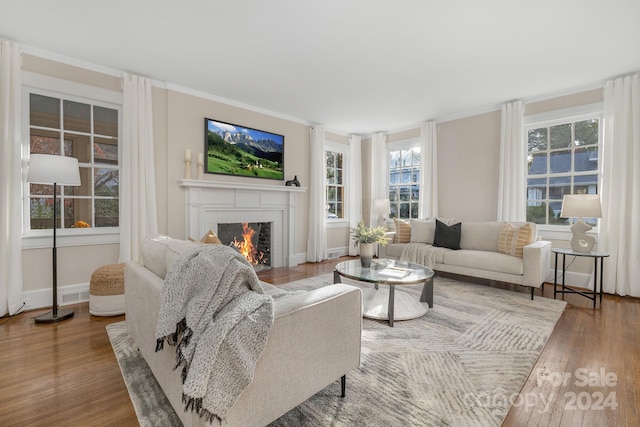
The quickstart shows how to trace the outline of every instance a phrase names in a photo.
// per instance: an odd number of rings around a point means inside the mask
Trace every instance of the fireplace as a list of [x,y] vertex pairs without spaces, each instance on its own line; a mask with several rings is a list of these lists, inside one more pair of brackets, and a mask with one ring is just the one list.
[[[235,224],[242,229],[242,223],[246,223],[250,226],[257,224],[269,224],[269,238],[264,240],[270,242],[268,250],[262,248],[264,242],[256,241],[252,244],[261,246],[261,250],[267,253],[269,267],[276,268],[287,266],[294,266],[305,260],[304,253],[296,254],[294,249],[296,240],[297,195],[306,191],[305,187],[290,187],[282,185],[248,184],[241,183],[187,180],[182,180],[178,183],[185,191],[186,210],[185,215],[185,236],[201,236],[209,230],[215,230],[221,240],[225,238],[227,245],[236,237],[238,241],[244,240],[241,232],[230,237],[225,236],[225,231],[219,225]],[[266,236],[261,225],[255,230],[254,237]]]
[[218,223],[217,235],[223,244],[236,248],[257,270],[261,270],[271,266],[271,252],[272,240],[271,235],[272,222],[235,222],[233,223]]

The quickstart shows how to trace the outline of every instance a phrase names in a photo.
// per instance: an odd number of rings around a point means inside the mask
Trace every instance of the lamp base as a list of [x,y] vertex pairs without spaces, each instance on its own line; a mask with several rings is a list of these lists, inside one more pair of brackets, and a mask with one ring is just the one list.
[[59,309],[55,316],[53,311],[44,314],[39,316],[35,317],[35,323],[53,323],[57,322],[73,317],[74,313],[73,310],[65,309]]
[[590,253],[594,247],[595,241],[594,237],[585,233],[593,228],[587,224],[581,219],[580,219],[574,223],[571,228],[572,233],[571,246],[574,251],[584,253]]

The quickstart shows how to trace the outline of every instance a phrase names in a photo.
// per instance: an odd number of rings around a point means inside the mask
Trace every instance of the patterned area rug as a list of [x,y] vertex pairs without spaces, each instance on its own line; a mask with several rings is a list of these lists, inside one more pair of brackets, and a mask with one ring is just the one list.
[[[436,277],[434,288],[434,307],[422,318],[395,322],[391,329],[385,321],[363,319],[361,369],[347,374],[347,396],[340,399],[340,380],[334,383],[274,422],[270,426],[500,426],[525,382],[566,305],[563,301],[537,297],[531,302],[529,294],[509,291]],[[181,425],[127,333],[125,321],[106,326],[141,426]],[[332,283],[333,274],[320,276],[279,286],[287,290],[311,289]],[[419,297],[420,287],[401,288]]]

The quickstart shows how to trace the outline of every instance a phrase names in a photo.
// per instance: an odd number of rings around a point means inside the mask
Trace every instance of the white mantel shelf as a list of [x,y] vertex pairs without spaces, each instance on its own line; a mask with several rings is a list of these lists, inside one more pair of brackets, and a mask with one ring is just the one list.
[[278,185],[254,184],[185,179],[181,179],[177,183],[185,192],[185,237],[201,236],[209,230],[218,230],[218,223],[241,222],[268,222],[272,224],[271,259],[273,267],[292,266],[297,265],[297,257],[295,253],[295,241],[298,195],[307,191],[306,187]]
[[307,187],[303,187],[279,185],[257,184],[252,184],[232,182],[226,182],[202,180],[196,180],[182,179],[177,182],[180,187],[218,188],[225,189],[242,190],[277,191],[300,192],[306,192]]

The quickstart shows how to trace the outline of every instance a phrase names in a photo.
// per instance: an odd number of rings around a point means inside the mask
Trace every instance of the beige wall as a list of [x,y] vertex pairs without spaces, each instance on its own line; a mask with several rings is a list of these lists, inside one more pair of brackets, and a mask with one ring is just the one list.
[[439,216],[459,219],[463,221],[495,221],[497,216],[497,199],[501,117],[499,111],[469,117],[438,124],[438,196]]

